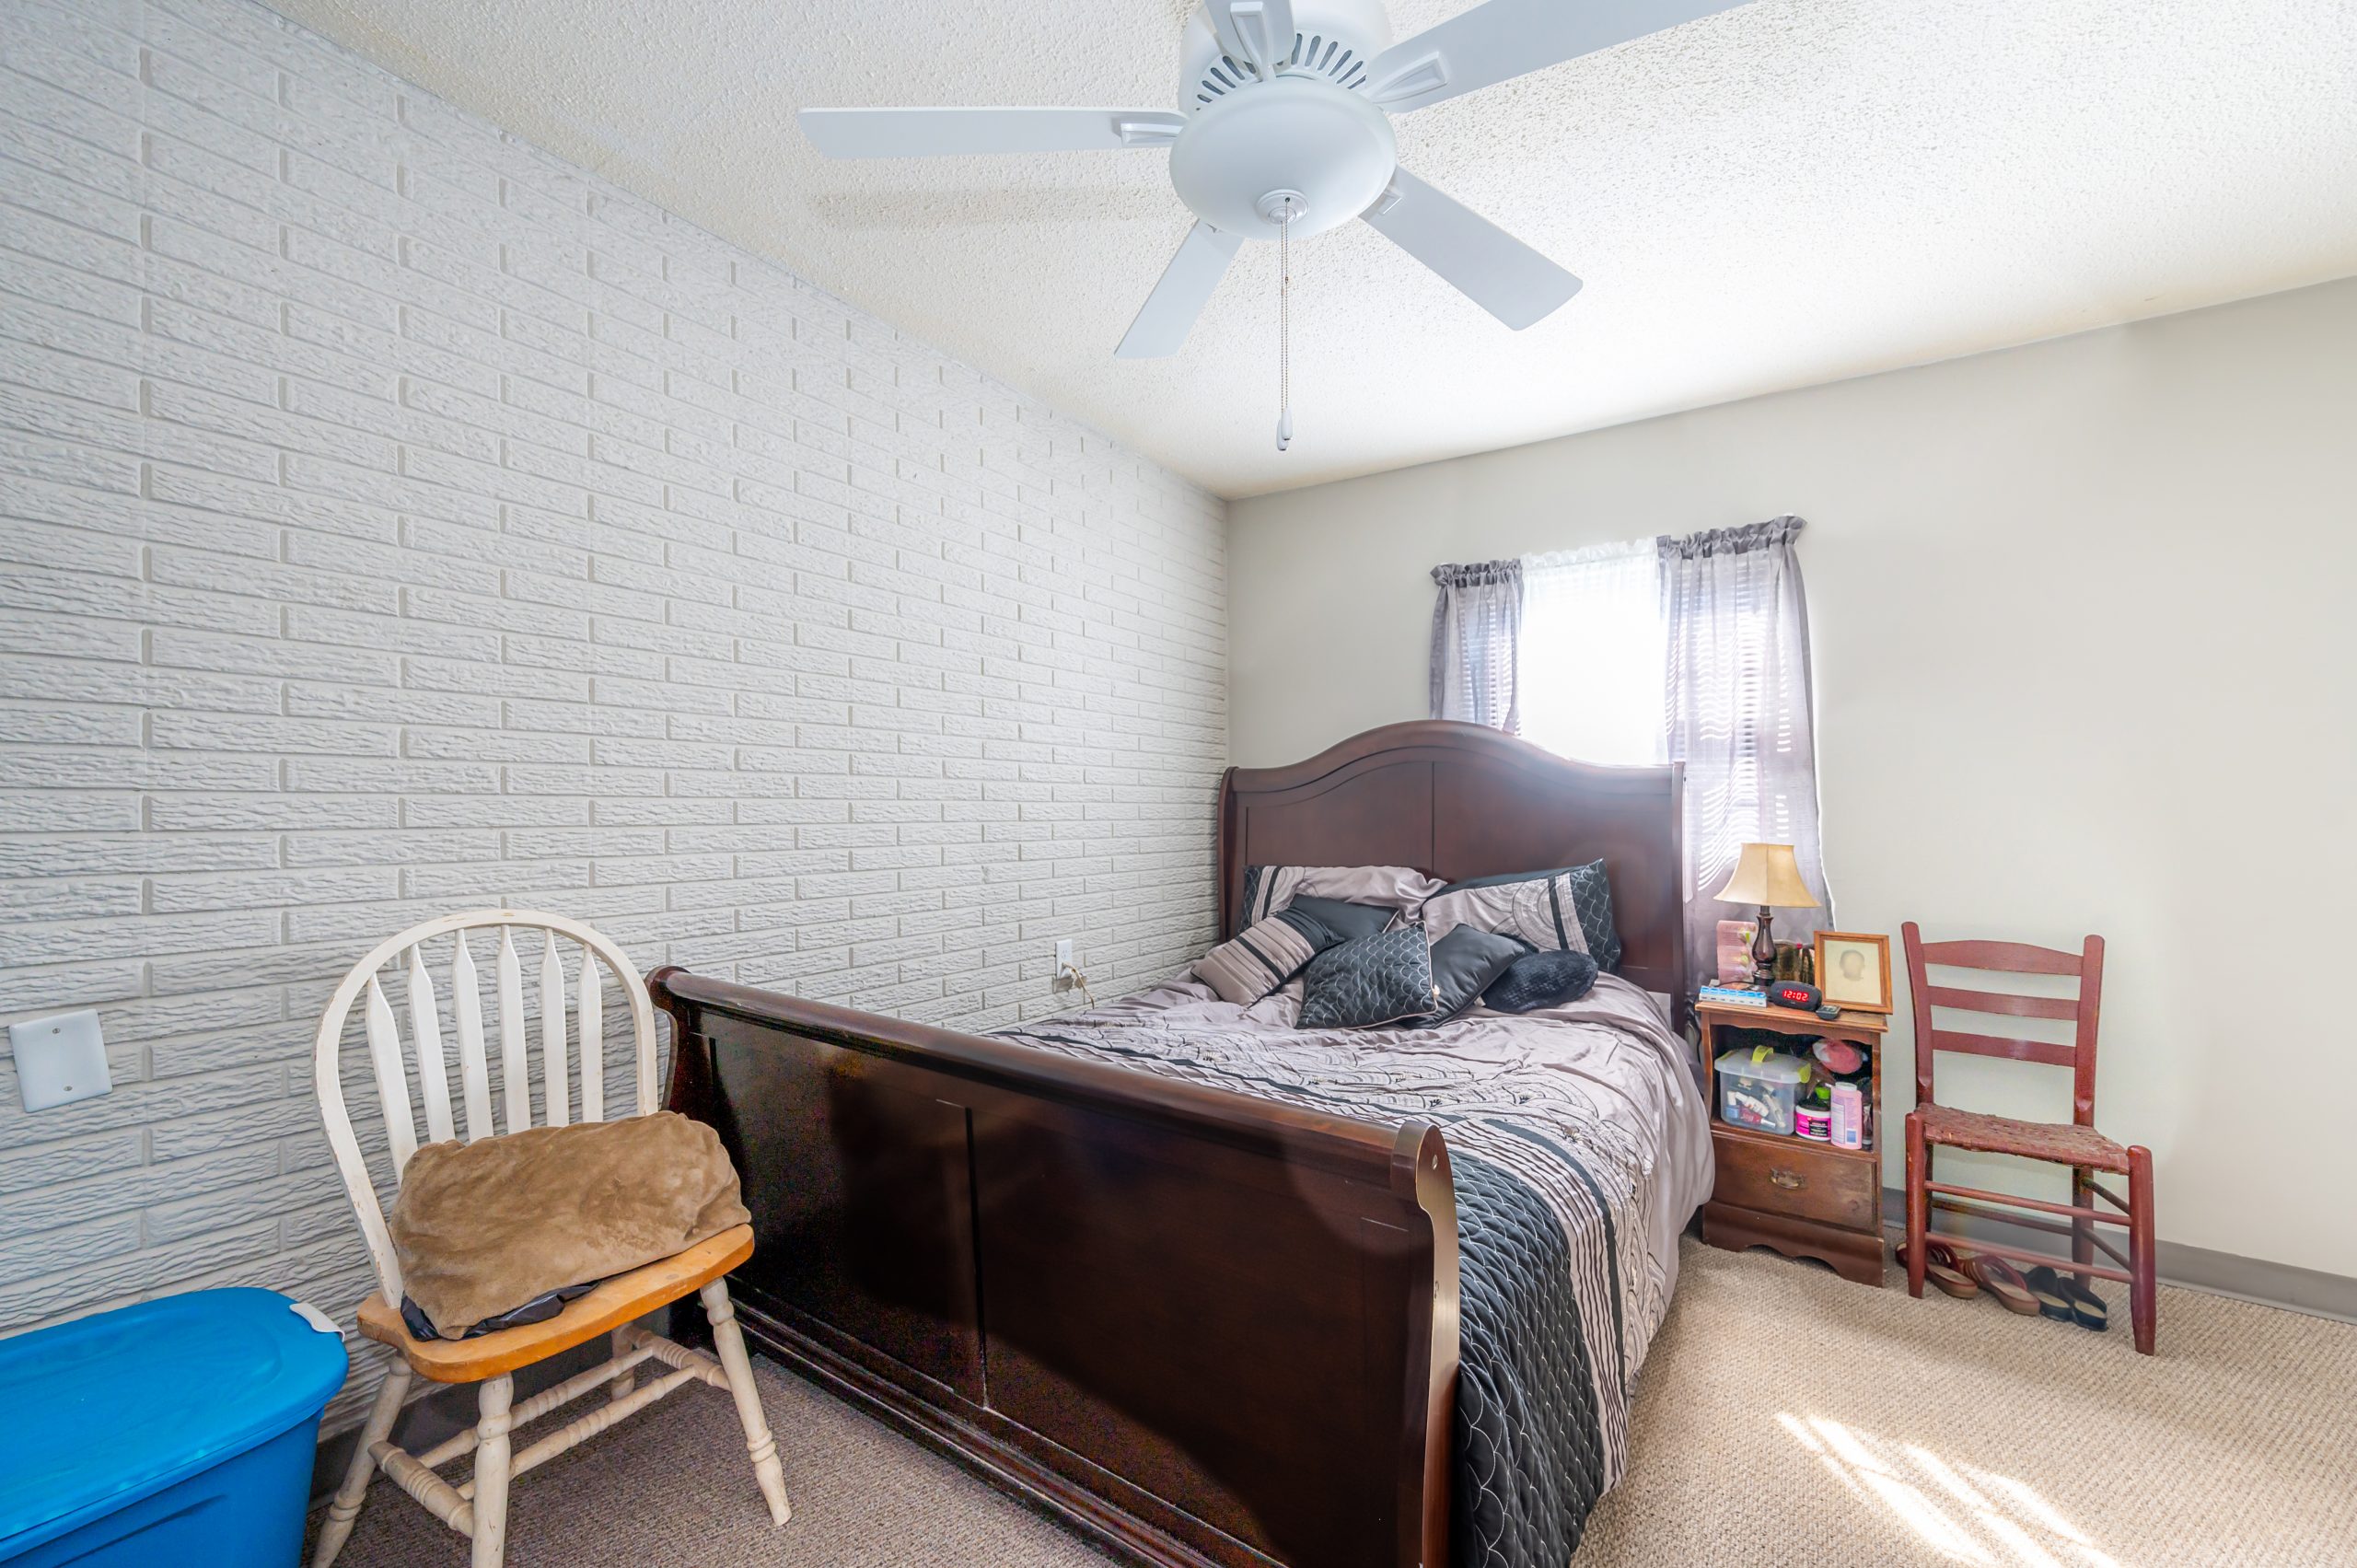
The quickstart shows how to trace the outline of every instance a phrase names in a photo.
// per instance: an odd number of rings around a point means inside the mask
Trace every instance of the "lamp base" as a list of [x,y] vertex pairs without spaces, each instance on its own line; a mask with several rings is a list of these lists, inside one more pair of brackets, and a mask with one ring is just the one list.
[[1758,911],[1756,932],[1749,950],[1752,962],[1752,984],[1764,988],[1775,981],[1774,968],[1776,947],[1771,932],[1772,915],[1768,906],[1760,906]]

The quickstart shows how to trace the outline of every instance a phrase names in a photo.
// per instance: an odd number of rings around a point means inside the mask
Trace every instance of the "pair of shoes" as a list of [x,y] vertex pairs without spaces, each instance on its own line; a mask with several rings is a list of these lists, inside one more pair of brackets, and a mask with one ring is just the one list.
[[2026,1277],[2026,1283],[2038,1299],[2039,1315],[2060,1321],[2076,1321],[2080,1326],[2100,1332],[2108,1329],[2107,1304],[2079,1276],[2045,1266],[2034,1267]]
[[1965,1272],[1981,1285],[1991,1297],[2007,1309],[2018,1315],[2034,1316],[2042,1312],[2041,1304],[2025,1276],[2008,1261],[1991,1255],[1967,1254],[1962,1266]]
[[[1926,1247],[1924,1277],[1945,1293],[1958,1299],[1969,1299],[1980,1294],[1981,1285],[1969,1276],[1954,1249],[1948,1243],[1933,1241]],[[1896,1249],[1898,1264],[1903,1269],[1909,1268],[1909,1253],[1902,1243]]]
[[[2041,1314],[2046,1308],[2027,1278],[2009,1262],[1994,1256],[1957,1250],[1945,1242],[1932,1242],[1926,1249],[1926,1277],[1950,1296],[1967,1300],[1984,1293],[2012,1313],[2026,1316]],[[1899,1264],[1905,1268],[1908,1254],[1903,1245],[1898,1249]],[[2071,1316],[2067,1307],[2061,1315],[2067,1319]]]

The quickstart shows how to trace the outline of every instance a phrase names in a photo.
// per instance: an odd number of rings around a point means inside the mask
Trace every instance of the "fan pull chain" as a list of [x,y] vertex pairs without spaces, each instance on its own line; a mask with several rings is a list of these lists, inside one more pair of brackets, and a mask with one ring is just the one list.
[[1291,285],[1290,251],[1291,224],[1295,215],[1294,199],[1286,197],[1281,220],[1280,354],[1280,385],[1281,414],[1276,436],[1276,445],[1281,453],[1288,450],[1293,435],[1293,424],[1290,410],[1289,338],[1290,334],[1289,308]]

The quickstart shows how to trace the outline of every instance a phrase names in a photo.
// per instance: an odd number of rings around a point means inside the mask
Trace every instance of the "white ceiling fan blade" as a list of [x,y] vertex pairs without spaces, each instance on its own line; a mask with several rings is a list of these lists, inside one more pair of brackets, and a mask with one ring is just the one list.
[[805,134],[822,154],[831,157],[883,157],[1023,153],[1168,146],[1187,122],[1183,117],[1164,109],[992,108],[889,108],[803,109],[798,117]]
[[1262,80],[1272,79],[1291,59],[1295,38],[1291,0],[1205,0],[1205,7],[1225,54],[1240,64],[1251,66]]
[[1520,331],[1552,313],[1580,290],[1580,280],[1476,213],[1404,170],[1398,169],[1381,199],[1363,216],[1365,221],[1510,328]]
[[1749,0],[1486,0],[1457,17],[1392,45],[1376,57],[1370,71],[1367,98],[1386,110],[1402,113],[1744,4]]
[[1116,351],[1120,358],[1163,358],[1178,353],[1239,249],[1243,239],[1199,221],[1188,234]]

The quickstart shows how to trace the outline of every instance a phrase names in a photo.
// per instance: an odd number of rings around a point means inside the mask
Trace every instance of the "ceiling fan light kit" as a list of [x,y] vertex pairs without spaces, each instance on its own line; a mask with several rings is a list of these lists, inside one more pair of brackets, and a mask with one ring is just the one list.
[[[1580,289],[1577,277],[1399,166],[1391,117],[1745,2],[1741,0],[1488,0],[1397,44],[1382,0],[1203,0],[1182,34],[1178,109],[807,109],[799,117],[814,145],[830,157],[893,157],[1167,147],[1173,189],[1198,219],[1115,352],[1130,359],[1176,354],[1245,239],[1283,242],[1281,314],[1289,326],[1290,243],[1362,218],[1510,328],[1520,331],[1550,315]],[[1279,449],[1291,444],[1290,395],[1283,397]],[[1289,395],[1289,354],[1281,331],[1281,385]]]

